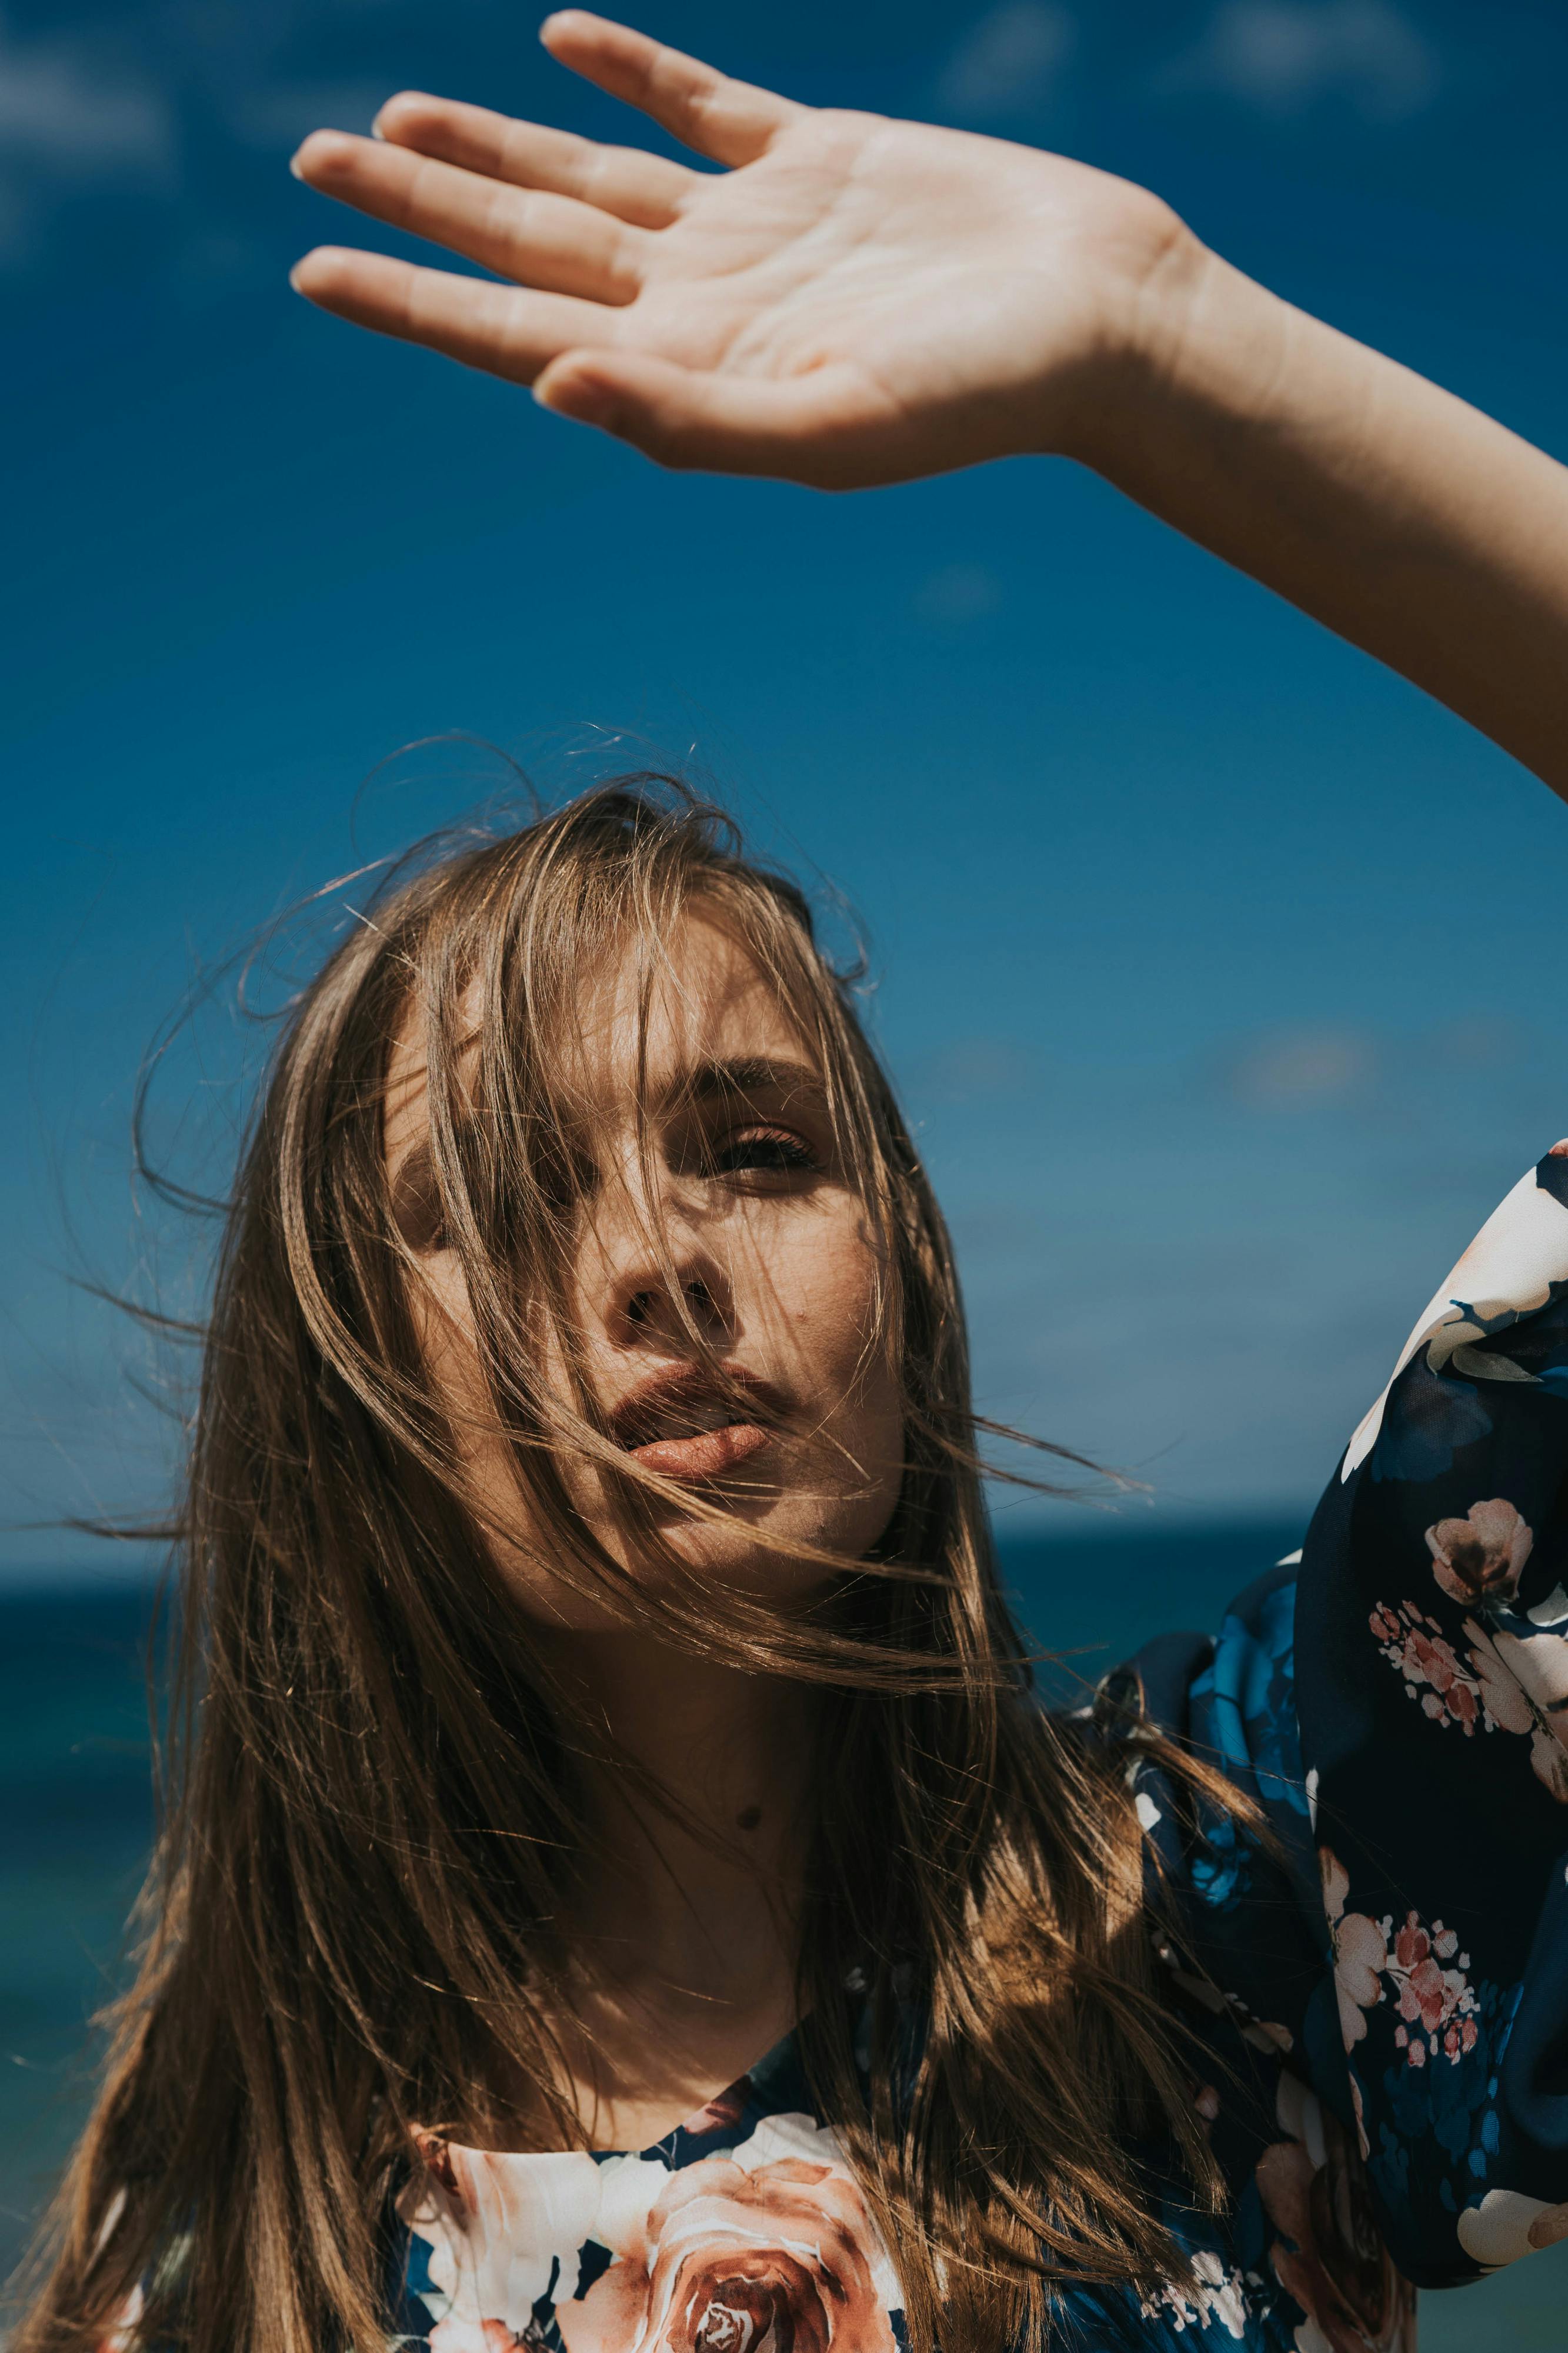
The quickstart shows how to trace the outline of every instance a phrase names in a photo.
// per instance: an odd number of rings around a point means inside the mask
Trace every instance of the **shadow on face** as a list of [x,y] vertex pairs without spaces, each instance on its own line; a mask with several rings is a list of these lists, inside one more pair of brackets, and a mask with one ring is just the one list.
[[[820,1588],[824,1571],[777,1548],[798,1544],[858,1559],[883,1535],[898,1501],[904,1455],[901,1389],[883,1330],[884,1258],[837,1136],[823,1076],[770,977],[721,919],[698,909],[681,916],[650,978],[630,947],[580,994],[562,1083],[573,1104],[580,1180],[563,1280],[572,1351],[603,1430],[632,1463],[675,1486],[652,1507],[663,1537],[686,1567],[716,1584],[786,1604]],[[426,1376],[456,1437],[462,1493],[500,1563],[532,1609],[560,1626],[609,1622],[604,1609],[550,1572],[519,1455],[497,1424],[462,1259],[450,1241],[432,1135],[423,1027],[410,1012],[391,1051],[384,1134],[395,1218],[410,1256],[409,1294]],[[621,1566],[637,1571],[601,1469],[565,1444],[554,1450],[574,1512]],[[485,1005],[478,981],[467,989],[458,1079],[471,1117],[484,1115],[477,1095]],[[572,1402],[565,1336],[542,1324],[545,1386],[564,1406]],[[683,1509],[679,1491],[723,1507],[721,1520]]]

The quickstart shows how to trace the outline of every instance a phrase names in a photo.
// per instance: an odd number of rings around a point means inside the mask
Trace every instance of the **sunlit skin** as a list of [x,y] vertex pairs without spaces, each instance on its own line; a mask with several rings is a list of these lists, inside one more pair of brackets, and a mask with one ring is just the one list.
[[[481,266],[485,277],[333,246],[303,256],[293,283],[323,310],[526,385],[554,413],[596,427],[660,463],[842,490],[916,479],[999,457],[1068,456],[1436,697],[1568,796],[1568,473],[1489,417],[1269,292],[1207,248],[1159,197],[1070,158],[937,126],[825,109],[742,83],[633,29],[574,8],[547,18],[541,35],[553,58],[684,142],[697,166],[414,91],[388,98],[373,139],[313,132],[293,168],[321,194]],[[791,1911],[812,1729],[810,1699],[782,1679],[731,1675],[578,1618],[504,1535],[520,1505],[499,1452],[476,1440],[467,1464],[472,1493],[544,1638],[617,1732],[713,1830],[713,1841],[626,1830],[622,1863],[594,1890],[583,2015],[605,2025],[600,2063],[574,2077],[589,2130],[609,2146],[646,2143],[754,2058],[790,2021]],[[723,1347],[793,1399],[784,1436],[732,1452],[724,1475],[742,1525],[720,1532],[672,1519],[683,1555],[715,1588],[765,1585],[784,1601],[805,1588],[746,1535],[766,1527],[853,1552],[875,1540],[897,1490],[890,1393],[855,1380],[874,1269],[853,1205],[831,1169],[780,1181],[701,1176],[671,1147],[657,1177],[694,1292]],[[620,1059],[624,1027],[611,1000],[602,1018],[605,1166],[581,1259],[582,1311],[606,1400],[678,1343],[663,1307],[629,1321],[626,1304],[647,1287]],[[716,948],[686,942],[693,987],[658,1040],[672,1070],[714,1023],[732,1052],[786,1051],[774,1010]],[[460,1419],[473,1395],[461,1294],[437,1253],[422,1276],[429,1361]],[[393,1157],[417,1134],[417,1071],[404,1060],[389,1113]],[[750,1869],[718,1852],[743,1821],[758,1859]],[[1040,560],[1071,567],[1073,549],[1047,544]],[[786,1125],[790,1105],[754,1106]]]
[[[595,1113],[596,1183],[584,1208],[574,1306],[596,1396],[608,1413],[654,1377],[691,1366],[693,1347],[648,1241],[652,1216],[662,1218],[689,1311],[727,1366],[767,1387],[770,1424],[744,1440],[741,1461],[696,1485],[727,1508],[721,1524],[668,1510],[664,1531],[684,1561],[721,1594],[742,1587],[786,1605],[818,1587],[824,1572],[757,1542],[752,1531],[858,1558],[882,1535],[898,1499],[904,1450],[899,1382],[876,1334],[879,1254],[840,1165],[815,1069],[766,981],[725,929],[694,914],[667,945],[668,970],[650,1005],[646,1061],[651,1199],[639,1144],[636,985],[627,966],[583,1000],[580,1082]],[[601,2146],[647,2146],[747,2065],[793,2022],[791,1935],[816,1703],[808,1686],[711,1665],[617,1627],[608,1611],[550,1575],[531,1543],[527,1503],[487,1411],[461,1268],[425,1201],[426,1082],[418,1034],[406,1027],[391,1056],[384,1124],[389,1180],[418,1250],[413,1300],[427,1369],[460,1440],[466,1496],[553,1664],[711,1831],[711,1841],[640,1818],[614,1788],[598,1793],[612,1862],[593,1883],[584,1906],[577,2098]],[[619,1541],[593,1472],[578,1470],[574,1485],[585,1524],[613,1548]],[[768,1083],[691,1098],[693,1073],[748,1067],[771,1072]],[[651,1467],[681,1478],[679,1443],[647,1449]]]
[[[1157,195],[1067,155],[867,111],[818,108],[741,82],[626,26],[572,8],[546,18],[540,34],[553,58],[659,123],[715,171],[416,91],[388,98],[373,139],[314,132],[293,160],[297,174],[327,195],[480,263],[493,277],[447,271],[351,248],[320,247],[296,265],[295,286],[322,309],[533,387],[545,406],[608,431],[662,463],[846,489],[921,477],[996,457],[1070,456],[1450,705],[1568,797],[1562,651],[1568,608],[1568,472],[1466,403],[1281,300],[1208,248]],[[1073,550],[1047,543],[1039,560],[1072,566]]]
[[[584,1208],[573,1308],[595,1398],[608,1414],[658,1376],[694,1366],[689,1317],[727,1367],[764,1386],[769,1409],[728,1463],[692,1444],[645,1442],[636,1459],[725,1505],[722,1522],[666,1511],[666,1530],[679,1556],[719,1586],[742,1586],[782,1599],[821,1583],[822,1570],[752,1541],[751,1531],[856,1559],[882,1534],[897,1501],[903,1455],[898,1378],[877,1338],[879,1257],[858,1198],[844,1176],[817,1074],[772,988],[724,928],[693,914],[668,946],[668,971],[652,1000],[646,1043],[648,1165],[642,1165],[634,972],[614,973],[580,1003],[583,1060],[577,1083],[593,1113],[597,1182]],[[463,1447],[468,1495],[528,1605],[549,1623],[586,1629],[614,1621],[553,1577],[529,1546],[527,1510],[508,1449],[485,1406],[459,1260],[438,1233],[420,1253],[414,1297],[426,1363]],[[395,1205],[426,1130],[424,1071],[416,1038],[405,1030],[391,1059],[386,1116],[387,1168]],[[594,1474],[580,1468],[574,1482],[585,1525],[613,1550],[618,1541]],[[690,1096],[694,1072],[763,1073],[744,1087]],[[672,1294],[651,1242],[656,1219],[663,1227],[684,1304]]]

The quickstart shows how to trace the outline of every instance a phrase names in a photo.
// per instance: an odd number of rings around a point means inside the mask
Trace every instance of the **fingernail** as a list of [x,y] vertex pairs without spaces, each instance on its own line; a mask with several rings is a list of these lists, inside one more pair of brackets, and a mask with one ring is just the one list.
[[290,174],[298,180],[303,180],[303,174],[300,167],[298,152],[289,158],[288,167]]

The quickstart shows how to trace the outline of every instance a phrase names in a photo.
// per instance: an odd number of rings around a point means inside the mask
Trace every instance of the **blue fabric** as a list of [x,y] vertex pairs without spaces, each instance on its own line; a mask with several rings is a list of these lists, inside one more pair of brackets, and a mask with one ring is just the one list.
[[[1152,2151],[1152,2190],[1194,2261],[1199,2293],[1114,2297],[1087,2288],[1068,2298],[1060,2336],[1078,2353],[1191,2353],[1196,2339],[1257,2353],[1415,2353],[1415,2287],[1455,2286],[1568,2232],[1568,1146],[1521,1179],[1417,1324],[1388,1389],[1356,1433],[1311,1524],[1300,1566],[1268,1569],[1236,1600],[1217,1632],[1164,1635],[1105,1681],[1096,1720],[1124,1749],[1145,1832],[1147,1921],[1171,1996],[1212,2060],[1194,2091],[1232,2196],[1225,2219],[1197,2218]],[[788,2042],[655,2149],[621,2157],[498,2157],[452,2150],[448,2186],[408,2219],[398,2250],[398,2326],[442,2353],[491,2353],[520,2344],[580,2353],[737,2353],[831,2341],[846,2353],[889,2353],[905,2341],[895,2276]],[[1276,1841],[1271,1852],[1139,1754],[1139,1725],[1153,1724],[1261,1805]]]

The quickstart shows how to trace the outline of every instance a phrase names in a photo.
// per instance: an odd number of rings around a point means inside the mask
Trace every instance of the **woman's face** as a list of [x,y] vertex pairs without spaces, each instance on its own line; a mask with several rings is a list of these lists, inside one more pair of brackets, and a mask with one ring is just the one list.
[[[858,1558],[885,1530],[898,1498],[904,1451],[898,1381],[875,1333],[879,1258],[859,1201],[840,1166],[817,1072],[769,984],[720,922],[692,912],[672,939],[647,1019],[643,1118],[638,1117],[638,1027],[634,969],[610,970],[580,1005],[582,1067],[573,1074],[589,1106],[595,1178],[584,1203],[570,1282],[587,1377],[614,1436],[650,1469],[725,1508],[723,1523],[694,1517],[676,1501],[658,1508],[664,1535],[689,1567],[723,1585],[782,1599],[812,1590],[823,1573],[756,1541],[760,1533]],[[580,1629],[603,1621],[599,1606],[569,1590],[537,1556],[529,1508],[506,1443],[490,1431],[465,1283],[457,1254],[442,1242],[428,1145],[423,1050],[411,1026],[393,1050],[384,1136],[395,1216],[419,1262],[413,1305],[426,1367],[458,1438],[468,1498],[499,1559],[539,1612]],[[574,1504],[593,1534],[629,1567],[599,1472],[574,1458],[565,1468]],[[649,1239],[660,1222],[686,1313],[728,1375],[755,1399],[755,1412],[716,1395]]]

